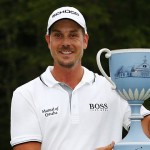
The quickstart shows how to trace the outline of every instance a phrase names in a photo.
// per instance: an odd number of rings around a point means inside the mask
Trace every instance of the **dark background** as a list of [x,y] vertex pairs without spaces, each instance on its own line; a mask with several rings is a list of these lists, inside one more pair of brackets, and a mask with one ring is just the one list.
[[[46,31],[48,17],[53,10],[59,7],[68,5],[76,7],[82,12],[86,19],[90,39],[88,47],[84,54],[83,65],[92,70],[100,74],[95,60],[98,50],[105,47],[110,49],[133,48],[150,48],[150,21],[149,17],[150,5],[150,1],[144,0],[114,0],[116,1],[110,0],[62,0],[0,0],[0,117],[0,150],[10,150],[11,148],[9,143],[10,139],[10,109],[12,94],[17,87],[33,79],[41,74],[45,70],[48,65],[52,65],[52,60],[44,38]],[[102,57],[103,67],[109,75],[108,60]],[[150,109],[150,103],[147,99],[144,104],[147,109]]]

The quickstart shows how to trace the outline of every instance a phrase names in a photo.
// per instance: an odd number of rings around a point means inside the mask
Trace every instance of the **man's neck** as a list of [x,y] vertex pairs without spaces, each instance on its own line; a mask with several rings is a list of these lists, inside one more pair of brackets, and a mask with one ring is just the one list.
[[73,68],[63,68],[54,66],[53,70],[51,72],[53,76],[57,81],[62,82],[66,84],[71,88],[74,89],[81,80],[83,76],[84,70],[82,66],[78,66]]

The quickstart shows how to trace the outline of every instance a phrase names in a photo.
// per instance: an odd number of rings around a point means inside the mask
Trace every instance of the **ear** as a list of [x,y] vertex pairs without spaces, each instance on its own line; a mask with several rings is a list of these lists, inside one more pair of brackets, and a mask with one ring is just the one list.
[[83,41],[84,39],[83,43],[84,42],[83,48],[86,49],[88,45],[89,36],[90,35],[86,34],[85,33],[84,37]]
[[50,42],[50,36],[46,34],[45,37],[45,39],[48,45]]

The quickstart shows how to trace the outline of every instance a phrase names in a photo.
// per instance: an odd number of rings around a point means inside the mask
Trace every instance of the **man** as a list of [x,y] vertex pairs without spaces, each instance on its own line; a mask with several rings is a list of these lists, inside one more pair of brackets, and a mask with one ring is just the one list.
[[[78,10],[72,7],[63,7],[54,11],[50,16],[49,21],[48,19],[47,33],[45,37],[49,49],[54,61],[53,66],[49,66],[41,76],[16,89],[13,95],[11,111],[11,144],[14,150],[93,150],[97,148],[100,150],[111,150],[114,145],[113,139],[116,143],[122,138],[122,125],[127,129],[130,123],[128,117],[130,114],[130,110],[126,101],[119,97],[115,91],[111,89],[111,85],[107,82],[105,78],[96,74],[82,66],[81,62],[84,51],[87,47],[89,38],[87,32],[86,24],[83,16]],[[104,147],[105,145],[109,146]]]

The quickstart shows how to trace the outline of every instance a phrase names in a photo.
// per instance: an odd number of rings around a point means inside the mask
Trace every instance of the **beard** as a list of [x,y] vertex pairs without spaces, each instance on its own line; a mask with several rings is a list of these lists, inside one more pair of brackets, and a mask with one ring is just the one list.
[[75,62],[71,61],[71,62],[66,63],[62,61],[58,61],[58,63],[61,67],[68,68],[73,68],[71,67],[76,66],[74,65],[78,63],[82,61]]

